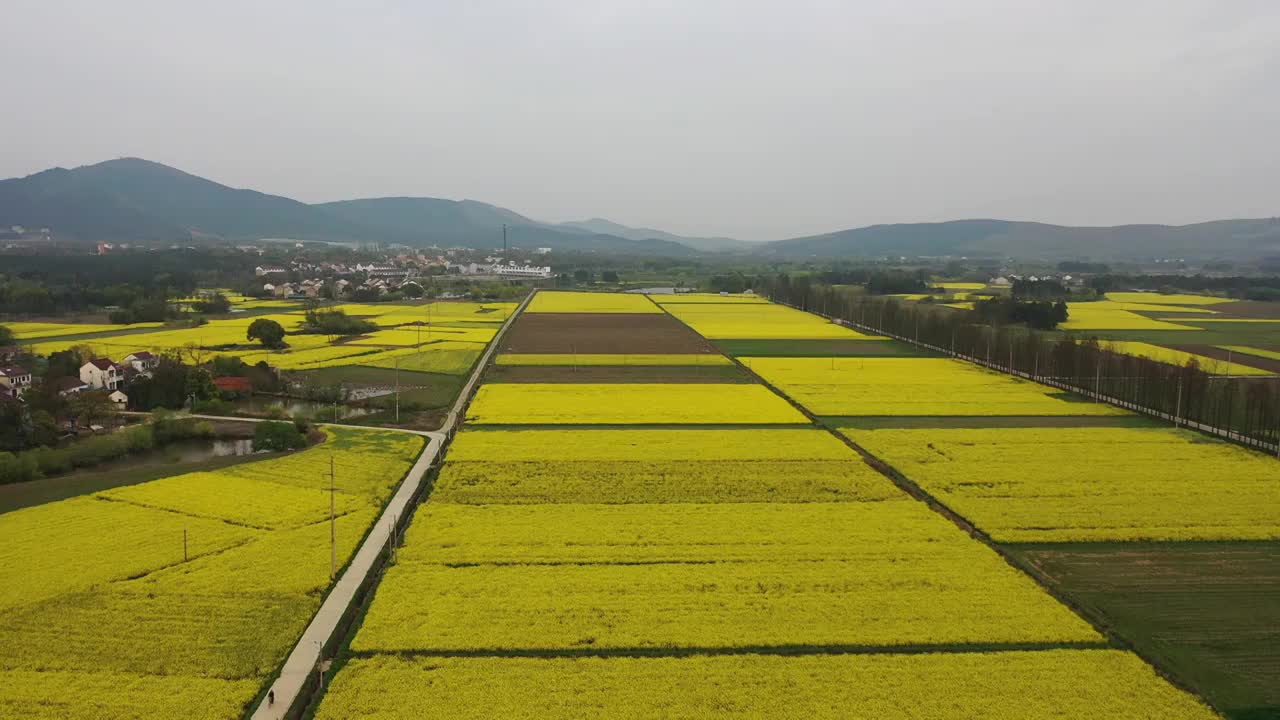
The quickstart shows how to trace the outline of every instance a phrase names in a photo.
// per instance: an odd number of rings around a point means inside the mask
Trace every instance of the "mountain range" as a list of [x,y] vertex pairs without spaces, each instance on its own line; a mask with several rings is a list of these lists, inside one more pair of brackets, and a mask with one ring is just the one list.
[[1223,220],[1189,225],[1127,225],[1108,227],[1076,227],[991,219],[878,225],[811,236],[756,243],[724,237],[688,237],[648,228],[634,228],[599,218],[561,223],[542,222],[485,202],[406,197],[372,198],[312,204],[250,190],[233,188],[160,164],[136,158],[124,158],[71,169],[53,168],[26,177],[0,180],[0,226],[49,227],[55,238],[88,241],[189,241],[196,239],[247,241],[265,238],[499,248],[505,231],[510,246],[645,256],[675,257],[725,253],[794,258],[929,256],[1009,257],[1049,259],[1182,257],[1248,259],[1280,254],[1280,218]]

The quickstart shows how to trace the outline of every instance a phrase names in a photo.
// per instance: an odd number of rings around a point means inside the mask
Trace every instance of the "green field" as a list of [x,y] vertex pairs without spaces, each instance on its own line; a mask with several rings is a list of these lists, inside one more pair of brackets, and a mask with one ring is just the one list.
[[[451,405],[467,379],[461,376],[400,370],[398,374],[398,383],[400,387],[400,400],[402,407],[411,403],[425,408],[439,408]],[[397,370],[387,368],[351,365],[299,372],[309,383],[321,385],[345,385],[353,387],[366,386],[393,387],[397,384]],[[373,404],[382,406],[392,402],[392,395],[372,399]]]
[[1180,682],[1197,691],[1234,720],[1274,720],[1280,717],[1280,542],[1160,543],[1010,545],[1005,547],[1090,617],[1133,645],[1138,652],[1169,671]]

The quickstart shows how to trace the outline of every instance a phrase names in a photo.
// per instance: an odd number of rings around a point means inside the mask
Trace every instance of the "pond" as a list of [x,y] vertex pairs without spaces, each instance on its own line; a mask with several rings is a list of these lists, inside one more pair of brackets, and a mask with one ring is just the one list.
[[237,408],[256,413],[270,413],[279,412],[288,417],[300,415],[324,421],[331,421],[338,420],[367,415],[374,411],[366,408],[291,398],[260,396],[255,396],[235,403]]

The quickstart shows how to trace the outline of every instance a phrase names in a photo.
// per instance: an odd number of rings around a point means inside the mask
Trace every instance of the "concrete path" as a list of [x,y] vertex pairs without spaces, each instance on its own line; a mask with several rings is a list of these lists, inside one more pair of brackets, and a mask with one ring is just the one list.
[[[271,686],[275,696],[273,705],[264,698],[251,716],[252,720],[280,720],[285,717],[306,687],[308,676],[317,671],[321,650],[333,637],[339,623],[354,599],[357,591],[376,564],[380,554],[387,545],[394,524],[407,513],[411,500],[416,496],[424,476],[440,456],[460,421],[483,372],[510,325],[522,312],[532,297],[531,293],[503,324],[477,363],[467,383],[463,388],[440,430],[428,432],[386,428],[382,430],[411,433],[427,437],[429,442],[357,551],[345,571],[331,590],[286,660],[279,676]],[[329,426],[372,429],[368,426],[348,426],[324,423]]]

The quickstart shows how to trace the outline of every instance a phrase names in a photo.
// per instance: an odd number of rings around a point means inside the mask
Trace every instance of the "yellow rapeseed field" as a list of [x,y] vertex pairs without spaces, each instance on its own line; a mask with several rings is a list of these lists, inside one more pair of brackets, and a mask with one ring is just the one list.
[[441,341],[409,349],[384,352],[370,358],[360,358],[360,364],[373,367],[394,368],[398,366],[401,370],[459,375],[464,375],[468,373],[484,350],[485,343]]
[[465,430],[457,435],[450,448],[448,459],[453,461],[532,462],[570,461],[631,461],[664,462],[733,460],[748,461],[793,460],[847,460],[852,456],[849,448],[826,432],[815,428],[761,429],[747,427],[730,429],[575,429]]
[[585,717],[668,718],[737,718],[743,720],[774,720],[780,718],[910,720],[929,718],[969,718],[1035,720],[1103,718],[1110,720],[1214,720],[1219,716],[1191,695],[1175,688],[1131,652],[1106,649],[971,653],[695,656],[682,658],[406,658],[386,656],[353,659],[334,680],[317,712],[317,720],[413,720],[424,717],[484,720],[497,717],[566,720]]
[[905,429],[844,430],[852,439],[1001,542],[1169,540],[1255,540],[1280,538],[1280,490],[1274,458],[1189,432],[1162,428],[1089,428]]
[[1231,345],[1220,345],[1219,348],[1226,350],[1230,350],[1236,353],[1241,353],[1267,359],[1280,360],[1280,351],[1263,349],[1249,346]]
[[657,313],[663,312],[644,294],[553,291],[544,291],[537,292],[525,312],[536,313]]
[[517,303],[449,301],[416,304],[372,303],[365,304],[351,303],[340,304],[335,307],[350,315],[369,318],[384,327],[421,321],[433,323],[446,322],[501,323],[517,308]]
[[183,676],[161,676],[132,673],[98,672],[91,673],[21,670],[0,670],[0,716],[28,720],[66,720],[70,719],[103,720],[154,718],[158,720],[224,720],[259,689],[261,680],[226,680],[218,678]]
[[[351,647],[358,652],[509,650],[513,649],[702,648],[787,647],[821,645],[885,645],[1081,641],[1103,641],[1092,628],[985,547],[964,550],[957,531],[955,548],[938,547],[932,555],[909,559],[870,550],[849,561],[516,565],[449,566],[430,563],[399,563],[388,571]],[[907,503],[877,503],[886,509]],[[730,523],[718,531],[737,531]]]
[[1068,303],[1068,320],[1057,327],[1063,330],[1194,330],[1195,328],[1178,323],[1181,318],[1172,318],[1171,321],[1151,319],[1120,307],[1118,303],[1110,303],[1105,300],[1096,302]]
[[[499,326],[517,306],[512,303],[439,302],[419,305],[389,304],[345,304],[333,306],[355,316],[372,318],[382,329],[360,337],[334,338],[320,334],[288,334],[283,349],[269,350],[246,337],[249,324],[261,318],[278,322],[290,333],[298,332],[305,317],[304,310],[211,320],[201,326],[145,332],[123,332],[79,340],[59,340],[59,336],[154,327],[161,323],[142,323],[131,325],[13,324],[29,331],[34,351],[46,355],[75,346],[88,346],[93,353],[119,361],[127,354],[140,350],[181,353],[188,362],[203,362],[216,355],[237,357],[251,364],[262,360],[279,369],[306,370],[361,364],[392,367],[399,350],[410,350],[419,344],[449,342],[485,345],[493,339]],[[472,364],[459,355],[423,360],[422,365],[441,367],[424,371],[463,374]],[[262,307],[275,307],[279,301],[263,301]],[[409,323],[429,323],[419,328]]]
[[801,413],[763,386],[740,384],[546,384],[486,384],[479,389],[468,410],[468,422],[479,424],[800,424],[809,422]]
[[1106,341],[1103,346],[1122,353],[1148,358],[1173,365],[1185,366],[1194,358],[1202,370],[1219,375],[1263,375],[1274,374],[1269,371],[1219,359],[1141,342],[1125,341]]
[[679,293],[677,294],[655,294],[649,295],[650,299],[660,305],[698,303],[769,303],[767,299],[758,295],[736,294],[702,293]]
[[1200,295],[1180,294],[1166,294],[1147,292],[1108,292],[1105,296],[1107,300],[1119,302],[1129,302],[1162,305],[1180,305],[1185,306],[1212,305],[1233,302],[1233,299]]
[[1126,413],[1106,404],[1071,402],[1053,396],[1056,389],[985,369],[962,361],[945,358],[886,358],[882,357],[806,358],[740,357],[746,366],[815,414],[830,416],[1019,416],[1117,415]]
[[[883,502],[839,503],[717,503],[604,505],[590,504],[469,506],[438,502],[436,497],[419,509],[423,522],[413,522],[397,561],[443,564],[499,564],[685,562],[802,562],[818,560],[866,562],[869,568],[887,556],[903,563],[931,562],[936,554],[960,562],[991,554],[923,505],[883,480],[894,494]],[[994,566],[984,560],[975,560],[980,573]]]
[[[330,502],[329,494],[321,489],[320,478],[312,478],[310,489],[275,483],[261,476],[246,478],[214,472],[196,472],[101,492],[98,497],[192,516],[218,519],[232,524],[264,529],[285,529],[322,521],[328,517]],[[363,505],[363,499],[344,493],[335,493],[335,504],[338,513],[344,514]]]
[[95,333],[114,332],[159,327],[164,323],[156,322],[127,324],[53,323],[29,322],[6,322],[1,323],[13,332],[16,339],[23,340]]
[[865,335],[817,316],[780,305],[753,303],[683,304],[675,303],[664,306],[667,311],[705,337],[711,339],[863,339],[874,340],[883,338]]
[[480,504],[499,503],[522,504],[557,503],[629,503],[756,502],[821,503],[883,499],[898,491],[879,473],[849,451],[843,460],[723,460],[583,461],[553,460],[520,462],[450,461],[444,466],[435,484],[432,499],[444,502]]
[[64,594],[84,591],[110,582],[140,575],[180,562],[183,557],[183,537],[186,530],[189,557],[193,558],[239,545],[259,536],[259,531],[232,525],[213,519],[185,517],[172,513],[87,497],[80,497],[0,514],[0,536],[7,539],[0,547],[0,611]]
[[953,282],[947,281],[945,282],[934,282],[930,283],[931,287],[941,288],[947,290],[981,290],[987,287],[986,283],[976,282]]
[[505,353],[497,356],[495,364],[502,365],[533,366],[566,366],[577,365],[590,366],[607,365],[642,366],[733,365],[732,361],[723,355],[707,353],[665,354],[538,354]]
[[[337,560],[343,565],[422,447],[422,438],[382,431],[329,428],[326,443],[297,453],[203,473],[191,473],[0,514],[0,634],[6,650],[0,657],[0,713],[6,717],[238,717],[277,667],[313,614],[330,582],[327,472],[331,456],[337,469]],[[173,696],[197,703],[173,712]],[[196,702],[187,688],[203,691]]]

